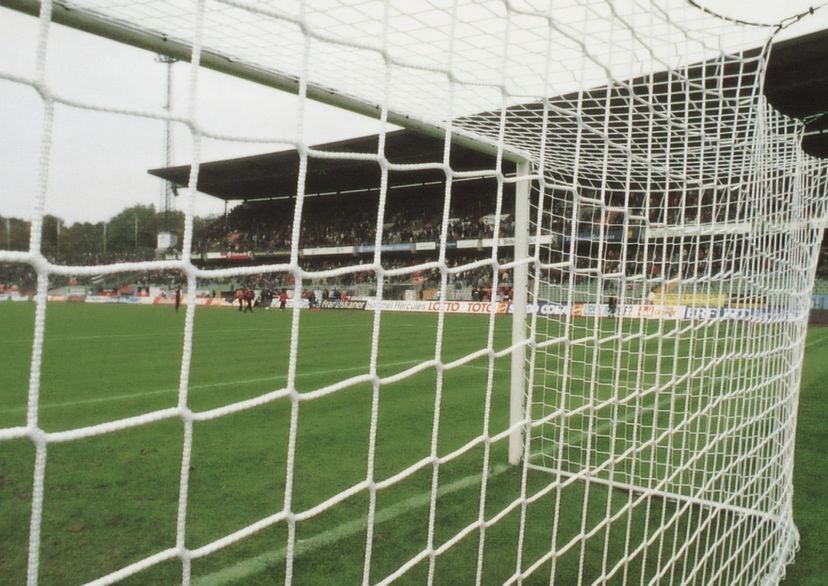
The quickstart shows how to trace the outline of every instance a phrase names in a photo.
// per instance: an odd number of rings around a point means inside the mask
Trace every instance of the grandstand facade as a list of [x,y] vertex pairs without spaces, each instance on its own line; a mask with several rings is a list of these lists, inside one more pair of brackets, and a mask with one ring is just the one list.
[[[542,218],[547,265],[561,261],[574,243],[575,274],[551,268],[537,278],[554,282],[575,281],[578,300],[587,301],[618,288],[615,279],[599,283],[589,272],[640,276],[652,284],[635,292],[644,299],[654,290],[664,302],[695,305],[768,304],[774,300],[753,298],[750,275],[756,268],[733,265],[742,255],[752,228],[742,193],[751,187],[721,169],[719,176],[698,177],[698,190],[678,189],[678,178],[654,175],[653,167],[667,167],[669,157],[701,158],[705,156],[704,136],[688,128],[685,141],[666,134],[647,138],[644,124],[656,95],[661,109],[683,111],[723,108],[707,94],[714,89],[721,98],[749,109],[762,48],[744,52],[742,60],[705,62],[688,68],[686,75],[695,85],[673,78],[667,71],[632,79],[615,87],[605,86],[508,108],[506,124],[513,142],[529,150],[539,148],[534,131],[541,117],[549,118],[551,148],[547,157],[545,197],[552,203]],[[289,255],[300,157],[296,149],[200,164],[197,191],[239,204],[196,236],[195,257],[205,266],[234,266],[284,260]],[[359,157],[377,153],[378,134],[314,146],[315,151],[352,154],[349,159],[309,157],[304,182],[305,197],[299,247],[304,271],[324,271],[371,260],[374,250],[378,198],[382,177],[377,162]],[[447,179],[441,166],[445,141],[407,129],[386,133],[383,154],[391,165],[433,163],[433,170],[392,170],[387,177],[388,194],[383,229],[383,267],[390,268],[436,261]],[[514,184],[503,183],[502,209],[497,210],[498,180],[486,171],[496,166],[496,156],[453,142],[449,160],[453,175],[448,214],[447,263],[451,266],[472,265],[495,254],[499,263],[510,262],[514,243]],[[828,36],[824,31],[776,44],[765,75],[764,93],[777,108],[790,115],[810,120],[823,110],[828,71],[819,56]],[[491,299],[506,292],[491,292],[492,270],[477,267],[453,276],[448,299]],[[723,295],[673,294],[677,282],[691,278],[721,279],[735,274],[745,281],[736,300]],[[429,271],[415,282],[413,276],[391,284],[392,298],[414,290],[419,298],[428,298],[440,279],[438,271]],[[319,282],[349,288],[358,296],[372,296],[373,276],[368,272]],[[150,173],[179,187],[188,186],[190,166],[151,169]],[[629,150],[632,167],[601,168],[606,142],[624,158]],[[458,118],[457,125],[470,130],[495,123],[497,111]],[[827,135],[807,132],[802,143],[806,152],[818,154]],[[722,158],[740,158],[744,137],[733,134],[723,142],[734,152]],[[594,206],[580,205],[574,216],[570,185],[576,185],[581,199],[594,200]],[[578,177],[567,174],[577,139],[581,158]],[[605,127],[607,135],[579,136],[578,127],[585,119],[587,128]],[[646,160],[645,150],[667,153],[661,163]],[[503,176],[514,176],[515,165],[505,158],[502,162]],[[267,280],[276,287],[288,285],[287,275]],[[530,203],[536,210],[540,186],[535,182]],[[579,121],[568,115],[576,101],[583,118]],[[495,215],[501,216],[500,233],[493,233]],[[562,295],[563,288],[552,287],[546,296]],[[510,272],[505,270],[499,281],[511,284]],[[780,229],[784,221],[784,206],[780,206]],[[780,199],[790,186],[781,185]],[[597,217],[606,207],[616,210]]]

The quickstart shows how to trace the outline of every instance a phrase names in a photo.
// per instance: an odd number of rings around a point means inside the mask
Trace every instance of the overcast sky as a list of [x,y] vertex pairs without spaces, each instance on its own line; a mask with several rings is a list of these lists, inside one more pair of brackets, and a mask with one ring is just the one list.
[[[46,210],[70,222],[106,220],[130,204],[159,204],[164,182],[147,174],[147,169],[163,166],[164,125],[161,121],[57,106]],[[50,34],[47,79],[60,95],[107,106],[161,112],[164,107],[166,66],[156,62],[154,54],[60,26],[53,26]],[[296,137],[296,96],[202,69],[199,75],[199,110],[203,125],[213,133],[251,137]],[[30,87],[0,79],[0,215],[29,218],[38,175],[38,152],[41,139],[42,102]],[[0,71],[32,75],[37,38],[37,19],[0,7]],[[376,121],[309,101],[310,124],[303,133],[310,144],[374,133],[379,129]],[[285,144],[255,144],[208,140],[202,145],[202,161],[289,149]],[[176,63],[174,67],[174,109],[185,115],[189,63]],[[176,128],[173,164],[189,164],[191,154],[190,132],[185,128]],[[198,197],[196,212],[201,215],[223,211],[223,202],[207,196]]]
[[[148,168],[163,166],[163,123],[145,118],[58,106],[56,112],[46,210],[70,222],[106,220],[130,204],[159,204],[163,182],[145,173]],[[165,101],[165,66],[156,62],[154,54],[55,25],[50,32],[47,76],[51,87],[60,95],[105,106],[161,112]],[[296,137],[296,97],[207,70],[201,70],[198,111],[202,124],[212,132],[251,137]],[[38,177],[38,153],[41,141],[42,103],[32,88],[0,79],[0,215],[29,218]],[[0,7],[0,72],[32,76],[38,28],[37,19]],[[312,144],[377,132],[378,122],[309,101],[309,124],[304,131],[305,140]],[[797,0],[719,0],[701,3],[734,16],[770,22],[814,4]],[[252,144],[227,141],[206,141],[202,148],[202,161],[283,150],[289,146],[275,143]],[[189,63],[174,65],[175,111],[185,114]],[[174,164],[189,164],[191,151],[189,130],[179,127],[175,133]],[[828,27],[828,8],[794,28],[785,36],[793,36]],[[198,196],[196,214],[205,215],[222,211],[224,203],[206,196]]]

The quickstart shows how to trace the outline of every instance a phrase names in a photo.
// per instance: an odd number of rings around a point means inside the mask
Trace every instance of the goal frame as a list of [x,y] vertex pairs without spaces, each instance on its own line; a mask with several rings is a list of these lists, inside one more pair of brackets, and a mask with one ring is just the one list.
[[[508,161],[517,165],[514,177],[497,177],[500,183],[514,183],[514,221],[513,260],[504,267],[496,258],[499,235],[495,233],[492,263],[495,269],[510,268],[513,272],[511,310],[511,346],[497,356],[510,355],[509,400],[509,428],[500,438],[508,436],[508,465],[523,467],[524,492],[527,470],[553,473],[562,478],[581,480],[628,492],[641,499],[655,497],[682,507],[693,506],[757,518],[785,528],[784,551],[777,551],[769,576],[780,576],[796,547],[797,533],[791,519],[732,504],[604,478],[588,471],[578,474],[531,463],[533,391],[531,385],[536,340],[526,333],[536,319],[536,308],[531,308],[530,274],[541,265],[538,249],[541,234],[532,235],[531,193],[534,182],[543,183],[543,169],[532,168],[537,159],[533,154],[474,133],[452,123],[436,124],[395,111],[384,104],[370,102],[299,78],[236,61],[224,55],[118,22],[114,22],[80,10],[73,10],[60,0],[42,3],[35,0],[0,0],[1,6],[101,37],[184,61],[197,60],[196,65],[341,109],[396,125],[495,157],[498,162]],[[235,540],[252,534],[261,527],[255,524],[193,552],[186,552],[184,542],[105,577],[108,581],[128,576],[162,561],[182,557],[185,581],[189,580],[190,553],[204,556]],[[33,516],[29,555],[38,556],[39,531]],[[33,252],[5,257],[26,262],[43,261]],[[188,249],[182,262],[155,265],[169,268],[192,267]],[[182,493],[178,523],[186,525],[186,495]],[[38,442],[36,466],[45,467],[45,447]],[[272,516],[260,522],[262,527],[283,519]],[[182,365],[181,389],[187,389],[187,376]],[[31,433],[28,427],[13,431],[23,438]],[[195,271],[189,271],[189,288],[195,288]],[[291,266],[295,268],[297,255],[295,244],[291,253]],[[182,478],[186,480],[187,459],[182,457]],[[47,285],[45,277],[39,273],[39,289]],[[301,282],[297,279],[294,293],[301,293]],[[186,433],[192,434],[192,421],[187,421]],[[179,408],[186,408],[186,397],[184,392]],[[32,378],[39,376],[32,361]],[[680,235],[692,234],[692,230],[683,229]],[[42,321],[45,308],[37,308]],[[491,319],[495,314],[493,294]],[[298,241],[298,227],[292,239]]]
[[[274,89],[294,94],[303,93],[309,99],[338,108],[375,119],[385,118],[388,122],[432,137],[444,139],[449,132],[451,143],[515,163],[517,168],[517,177],[515,193],[515,228],[514,259],[529,257],[530,212],[529,208],[531,159],[528,154],[472,135],[457,126],[440,126],[383,108],[381,104],[374,104],[288,76],[240,62],[201,47],[198,66]],[[509,440],[508,462],[516,466],[521,462],[524,450],[525,401],[526,335],[529,266],[525,261],[514,265],[512,312],[512,344],[514,348],[511,361],[510,420],[512,428]],[[86,12],[70,9],[59,0],[52,0],[49,17],[51,21],[74,29],[162,55],[180,61],[191,62],[194,46],[177,40],[159,36],[145,30],[108,20]],[[0,0],[0,5],[34,17],[41,17],[48,5],[37,0]]]

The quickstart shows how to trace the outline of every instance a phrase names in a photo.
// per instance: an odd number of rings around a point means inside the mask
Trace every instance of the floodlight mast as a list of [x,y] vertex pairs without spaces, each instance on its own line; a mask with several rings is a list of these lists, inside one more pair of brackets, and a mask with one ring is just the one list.
[[[170,228],[170,213],[173,207],[174,187],[171,181],[165,180],[163,184],[159,211],[162,213],[162,221],[161,232],[169,232]],[[166,65],[166,99],[164,108],[168,115],[172,112],[173,75],[173,66],[178,60],[166,55],[160,54],[156,56],[156,61]],[[172,126],[170,119],[166,118],[164,125],[164,144],[163,148],[164,164],[165,168],[172,166],[172,153],[174,148]]]

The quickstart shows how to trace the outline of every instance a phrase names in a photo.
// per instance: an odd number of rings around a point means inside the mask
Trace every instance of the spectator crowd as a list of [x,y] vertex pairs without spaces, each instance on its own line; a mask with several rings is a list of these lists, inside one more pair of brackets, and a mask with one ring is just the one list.
[[[773,241],[766,255],[758,255],[743,232],[706,230],[699,227],[746,224],[752,211],[735,191],[673,191],[648,193],[581,187],[577,202],[571,190],[547,189],[541,198],[536,188],[532,195],[532,220],[541,222],[541,233],[551,237],[541,248],[541,279],[554,283],[585,283],[602,275],[611,282],[637,275],[658,281],[761,271],[772,263],[775,251],[787,245],[783,240]],[[258,263],[269,256],[285,259],[293,238],[294,198],[238,205],[225,216],[199,223],[193,238],[194,258],[211,267],[213,262],[227,266]],[[383,251],[381,264],[386,271],[436,261],[437,251],[415,250],[414,243],[439,242],[443,223],[444,189],[391,190],[385,202],[382,244],[409,244],[413,246]],[[378,202],[377,192],[306,197],[299,232],[299,248],[371,246],[375,243]],[[453,198],[448,212],[446,262],[449,267],[467,266],[492,257],[492,249],[482,242],[495,236],[495,224],[499,224],[499,237],[514,236],[512,196],[505,192],[499,210],[492,190],[468,190]],[[336,277],[315,279],[321,284],[340,288],[376,286],[372,253],[332,251],[328,254],[299,257],[303,270],[316,272],[348,267],[353,269]],[[172,285],[183,281],[179,272],[146,271],[113,275],[50,276],[50,286],[120,287],[127,282],[141,290],[154,285]],[[154,249],[137,249],[128,251],[52,251],[46,256],[56,264],[90,266],[155,259]],[[494,275],[490,263],[447,275],[449,288],[468,290],[471,298],[491,298]],[[32,291],[36,285],[36,273],[26,264],[0,263],[0,291]],[[291,274],[269,274],[216,281],[216,286],[280,289],[294,286]],[[424,270],[384,279],[387,287],[416,285],[420,290],[439,288],[443,279],[439,270]],[[498,273],[498,297],[511,289],[511,270]],[[828,278],[828,250],[823,243],[816,276]],[[498,248],[499,264],[510,262],[513,249],[508,244]],[[231,261],[206,257],[211,251],[238,256]],[[477,246],[458,248],[450,244],[459,241],[478,241]]]
[[[290,251],[293,231],[294,199],[272,200],[274,201],[241,204],[230,211],[226,218],[219,219],[205,228],[202,234],[197,234],[194,248],[198,252],[246,253],[251,252],[274,253]],[[299,248],[371,245],[375,243],[378,203],[376,195],[348,195],[309,197],[304,201],[299,240]],[[419,193],[397,195],[388,198],[382,229],[384,244],[436,241],[440,239],[442,223],[442,200],[431,193],[426,197]],[[450,208],[447,235],[447,241],[493,238],[495,203],[489,198],[471,196],[454,199]],[[500,236],[508,236],[515,234],[510,207],[506,207],[501,214]]]

